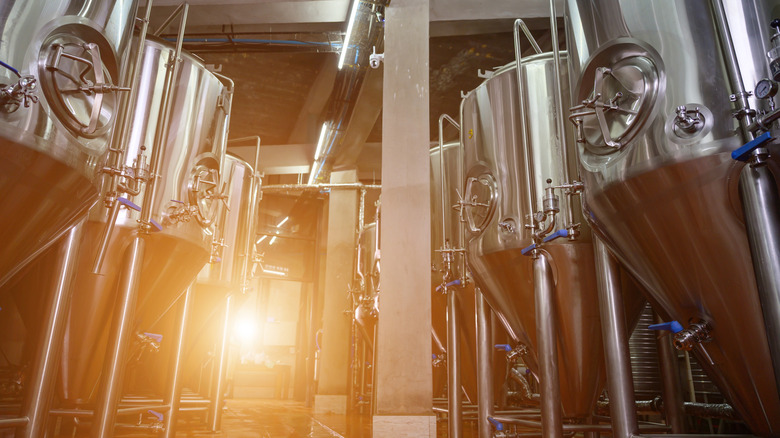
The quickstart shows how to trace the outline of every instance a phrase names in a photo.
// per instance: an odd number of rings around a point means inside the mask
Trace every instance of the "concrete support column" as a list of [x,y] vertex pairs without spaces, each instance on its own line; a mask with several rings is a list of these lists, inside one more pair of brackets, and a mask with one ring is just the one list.
[[[358,194],[357,190],[333,190],[329,197],[323,312],[323,318],[318,389],[314,405],[315,413],[324,413],[345,414],[347,401],[347,383],[349,360],[350,319],[344,312],[348,307],[347,294],[349,285],[352,280],[356,245]],[[331,183],[352,183],[357,182],[356,170],[331,173]]]
[[435,419],[432,414],[431,331],[430,274],[430,202],[429,145],[430,141],[429,108],[429,0],[393,0],[386,10],[383,109],[381,243],[380,315],[378,324],[376,378],[376,401],[372,435],[376,438],[393,437],[436,437]]

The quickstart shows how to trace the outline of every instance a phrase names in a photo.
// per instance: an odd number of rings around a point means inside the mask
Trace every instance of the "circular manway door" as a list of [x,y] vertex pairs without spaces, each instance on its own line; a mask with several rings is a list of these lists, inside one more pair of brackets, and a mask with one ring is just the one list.
[[581,120],[586,148],[591,152],[601,155],[611,153],[621,149],[637,136],[648,120],[658,95],[662,80],[659,71],[659,63],[653,60],[659,58],[653,55],[653,50],[634,42],[619,41],[601,49],[593,55],[583,72],[578,90],[578,100],[583,103],[573,108],[573,118]]
[[39,66],[42,89],[51,109],[57,118],[75,135],[89,138],[104,135],[113,122],[118,104],[116,91],[127,91],[127,89],[114,86],[109,68],[104,64],[98,44],[87,42],[72,34],[61,33],[50,36],[44,43]]
[[470,177],[467,179],[463,202],[462,206],[469,230],[473,233],[479,233],[487,226],[490,221],[495,210],[495,200],[497,191],[495,178],[490,173],[484,173],[476,177]]

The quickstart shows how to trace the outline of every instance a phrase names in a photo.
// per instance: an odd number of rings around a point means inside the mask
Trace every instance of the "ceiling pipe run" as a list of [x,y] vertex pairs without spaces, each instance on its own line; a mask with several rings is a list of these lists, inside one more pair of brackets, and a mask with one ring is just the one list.
[[342,66],[337,75],[335,86],[329,100],[330,104],[323,121],[327,125],[321,140],[322,144],[320,153],[314,159],[309,177],[308,184],[317,184],[328,183],[334,164],[344,145],[344,138],[358,98],[359,93],[369,67],[369,57],[375,48],[381,54],[383,46],[384,11],[390,0],[371,1],[367,0],[354,0],[350,13],[355,9],[348,40],[342,49],[344,53]]

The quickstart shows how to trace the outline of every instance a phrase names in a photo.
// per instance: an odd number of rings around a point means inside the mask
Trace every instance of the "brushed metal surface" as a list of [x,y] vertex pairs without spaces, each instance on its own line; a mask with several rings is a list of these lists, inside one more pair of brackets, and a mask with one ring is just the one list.
[[[133,331],[171,334],[176,328],[164,323],[166,314],[209,259],[212,234],[208,227],[216,217],[221,200],[204,198],[204,191],[191,191],[197,174],[203,170],[219,171],[223,157],[217,154],[224,150],[224,133],[228,116],[219,104],[225,86],[193,55],[182,53],[182,61],[175,79],[169,132],[162,145],[160,176],[152,208],[152,218],[161,224],[163,229],[146,237],[146,255],[141,268],[139,292]],[[123,249],[137,232],[139,212],[123,208],[120,212],[101,273],[92,275],[89,265],[94,258],[107,215],[101,205],[92,209],[85,233],[85,246],[76,279],[78,286],[74,296],[63,361],[62,397],[70,403],[90,403],[93,399],[110,322],[114,288]],[[159,40],[147,40],[136,109],[132,117],[127,165],[131,165],[142,147],[151,148],[160,116],[159,112],[166,64],[171,49],[169,44]],[[152,356],[152,363],[166,362],[170,345],[163,342],[160,353]],[[183,208],[197,205],[201,208],[196,214],[181,214]],[[145,197],[142,191],[130,200],[140,204]],[[218,195],[221,187],[218,179],[210,194]],[[127,381],[133,383],[134,367],[129,366]],[[203,216],[211,221],[202,222]]]
[[[105,71],[114,83],[118,82],[125,66],[124,58],[130,39],[137,1],[31,0],[4,3],[0,8],[0,60],[14,67],[24,76],[30,75],[36,77],[38,104],[22,105],[4,105],[0,110],[0,138],[2,161],[0,172],[0,202],[6,210],[15,212],[0,219],[0,240],[7,243],[0,250],[0,286],[9,280],[24,264],[29,262],[83,215],[97,198],[99,189],[93,186],[96,171],[106,150],[116,107],[114,96],[109,96],[101,116],[104,127],[98,135],[86,136],[68,129],[54,107],[62,94],[52,95],[47,91],[48,76],[45,59],[54,40],[98,44]],[[72,93],[63,98],[70,110],[79,117],[88,116],[95,98],[93,93]],[[19,78],[7,68],[0,68],[0,84],[15,84]]]
[[[593,93],[595,67],[611,67],[639,52],[655,66],[655,98],[630,122],[624,146],[615,152],[606,152],[593,143],[580,148],[581,175],[587,189],[584,203],[593,224],[605,235],[607,245],[649,292],[651,300],[664,318],[677,320],[685,324],[702,319],[713,325],[712,340],[696,349],[701,364],[757,435],[768,435],[780,433],[780,407],[766,337],[737,190],[741,165],[730,160],[729,152],[743,144],[737,134],[729,100],[731,92],[708,1],[618,1],[597,2],[570,0],[567,4],[569,46],[572,101],[578,103]],[[724,1],[741,73],[747,89],[751,91],[758,79],[769,76],[766,53],[770,29],[768,25],[779,5],[777,1]],[[711,120],[700,133],[684,141],[668,129],[678,105],[693,105],[708,109]],[[750,98],[752,108],[765,109],[769,103]],[[599,132],[587,138],[598,140]],[[776,160],[769,164],[777,172]]]
[[[468,248],[469,265],[481,290],[514,342],[526,345],[529,353],[523,359],[532,370],[538,370],[532,266],[532,259],[521,255],[521,250],[532,242],[525,227],[527,211],[526,192],[523,188],[523,148],[528,147],[533,158],[536,198],[542,200],[547,178],[555,185],[561,184],[560,143],[556,138],[555,115],[550,112],[551,83],[554,79],[551,53],[527,57],[523,62],[527,84],[522,88],[530,111],[521,115],[517,97],[517,77],[513,63],[493,73],[492,77],[467,95],[463,104],[461,127],[465,151],[466,187],[466,200],[488,205],[469,207],[466,213],[470,229]],[[593,253],[590,232],[583,222],[579,209],[573,212],[575,222],[583,223],[582,236],[574,242],[558,240],[545,245],[555,282],[557,317],[559,324],[559,369],[563,412],[565,417],[583,417],[588,415],[604,383],[602,345]],[[642,299],[629,292],[626,297],[629,319],[633,320]],[[529,145],[524,144],[518,117],[527,117]],[[576,163],[572,156],[569,166],[571,176],[576,174]],[[566,217],[565,204],[559,217]]]

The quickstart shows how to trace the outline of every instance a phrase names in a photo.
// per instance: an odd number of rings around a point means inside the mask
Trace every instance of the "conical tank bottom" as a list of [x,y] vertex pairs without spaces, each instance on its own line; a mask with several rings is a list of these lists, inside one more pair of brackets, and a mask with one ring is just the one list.
[[[100,275],[91,273],[98,241],[105,224],[98,221],[89,221],[85,229],[85,237],[79,257],[78,268],[63,352],[62,363],[61,385],[63,399],[72,404],[92,403],[98,387],[115,306],[117,282],[122,270],[122,254],[136,231],[135,227],[117,225],[114,232]],[[157,333],[163,331],[161,321],[166,313],[176,313],[176,301],[186,289],[209,258],[209,254],[201,244],[164,231],[146,236],[146,251],[141,271],[133,333]],[[162,346],[174,341],[164,335]]]
[[97,199],[98,191],[81,170],[85,163],[75,163],[77,147],[60,139],[59,143],[50,142],[5,124],[0,124],[0,203],[4,213],[0,218],[0,285],[4,284],[17,272],[69,228],[82,218]]
[[[741,167],[725,153],[668,164],[590,193],[587,203],[596,219],[596,225],[607,237],[612,250],[646,287],[657,309],[667,318],[678,321],[687,327],[690,323],[705,319],[712,327],[711,340],[694,349],[702,365],[755,434],[764,436],[780,434],[780,407],[752,265],[736,187]],[[772,163],[773,170],[777,173],[777,163]]]
[[[593,252],[590,242],[577,241],[573,242],[546,244],[543,249],[548,253],[555,283],[556,313],[558,324],[558,364],[563,415],[570,418],[584,418],[591,414],[596,400],[604,385],[604,361]],[[536,350],[537,340],[532,264],[532,258],[522,255],[519,248],[485,254],[481,257],[473,257],[469,262],[475,274],[477,282],[494,311],[517,343],[524,344],[529,352],[523,358],[527,366],[536,373],[539,368]],[[633,325],[644,301],[636,288],[632,288],[630,282],[624,282],[627,286],[624,290],[626,314],[627,320]]]

